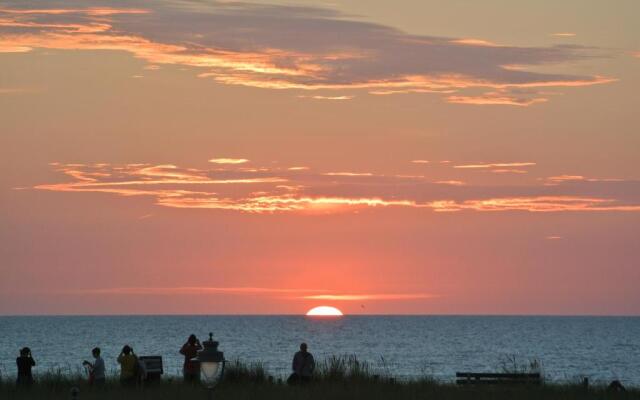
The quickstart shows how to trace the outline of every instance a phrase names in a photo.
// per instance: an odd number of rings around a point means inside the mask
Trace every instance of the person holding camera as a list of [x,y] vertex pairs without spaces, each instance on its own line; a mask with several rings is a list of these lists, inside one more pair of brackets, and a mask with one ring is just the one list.
[[200,342],[194,334],[191,334],[188,339],[186,343],[181,347],[180,352],[184,357],[183,374],[185,382],[195,382],[199,380],[200,372],[199,368],[199,364],[193,359],[198,356],[198,351],[202,349]]
[[20,386],[29,386],[33,384],[32,368],[36,365],[35,361],[32,356],[31,351],[28,347],[25,347],[20,350],[20,356],[16,360],[17,367],[18,371],[16,383]]
[[117,361],[121,367],[120,379],[121,383],[125,386],[134,386],[137,380],[138,366],[138,360],[134,353],[132,348],[128,345],[125,345],[117,359]]

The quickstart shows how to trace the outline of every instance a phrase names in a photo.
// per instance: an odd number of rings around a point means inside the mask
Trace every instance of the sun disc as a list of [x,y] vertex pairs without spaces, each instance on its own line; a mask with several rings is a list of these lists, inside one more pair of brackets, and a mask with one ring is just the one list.
[[338,309],[334,307],[328,306],[319,306],[311,309],[305,314],[308,316],[343,316],[343,313]]

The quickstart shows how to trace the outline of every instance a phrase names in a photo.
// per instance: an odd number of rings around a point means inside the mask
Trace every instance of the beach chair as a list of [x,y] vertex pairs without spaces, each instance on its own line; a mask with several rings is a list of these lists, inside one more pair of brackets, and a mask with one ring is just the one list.
[[141,372],[143,382],[155,382],[160,381],[162,373],[164,373],[163,368],[163,361],[161,356],[139,356],[138,358],[142,371]]

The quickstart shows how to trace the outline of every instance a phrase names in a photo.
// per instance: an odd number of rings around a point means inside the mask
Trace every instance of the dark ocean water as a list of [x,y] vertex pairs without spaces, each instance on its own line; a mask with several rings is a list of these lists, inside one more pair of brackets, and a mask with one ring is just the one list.
[[547,379],[563,381],[589,377],[593,382],[620,379],[625,385],[640,386],[640,317],[541,317],[391,316],[349,316],[336,319],[317,319],[295,316],[118,316],[62,317],[0,317],[0,372],[4,378],[15,375],[15,359],[20,347],[29,346],[38,364],[35,370],[40,373],[58,369],[68,372],[79,371],[81,360],[90,359],[90,350],[95,346],[101,347],[108,371],[117,371],[116,357],[124,344],[130,344],[138,355],[163,355],[167,374],[180,375],[182,359],[177,351],[190,333],[196,333],[203,341],[211,330],[228,360],[261,361],[268,371],[278,376],[286,376],[289,371],[291,358],[301,341],[305,341],[318,361],[332,355],[356,355],[359,359],[369,361],[377,372],[403,377],[427,375],[443,380],[452,380],[456,371],[499,371],[504,361],[515,358],[518,364],[527,364],[534,359],[539,361]]

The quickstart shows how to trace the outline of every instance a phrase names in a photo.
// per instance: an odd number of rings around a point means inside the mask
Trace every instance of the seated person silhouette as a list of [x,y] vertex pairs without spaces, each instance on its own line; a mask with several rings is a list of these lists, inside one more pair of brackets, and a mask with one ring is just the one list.
[[311,380],[315,367],[315,361],[313,355],[307,351],[307,344],[303,342],[300,346],[300,351],[295,353],[292,363],[292,368],[293,372],[290,376],[287,381],[290,384],[306,383]]
[[614,380],[608,385],[607,389],[610,391],[617,392],[624,392],[627,390],[619,380]]

